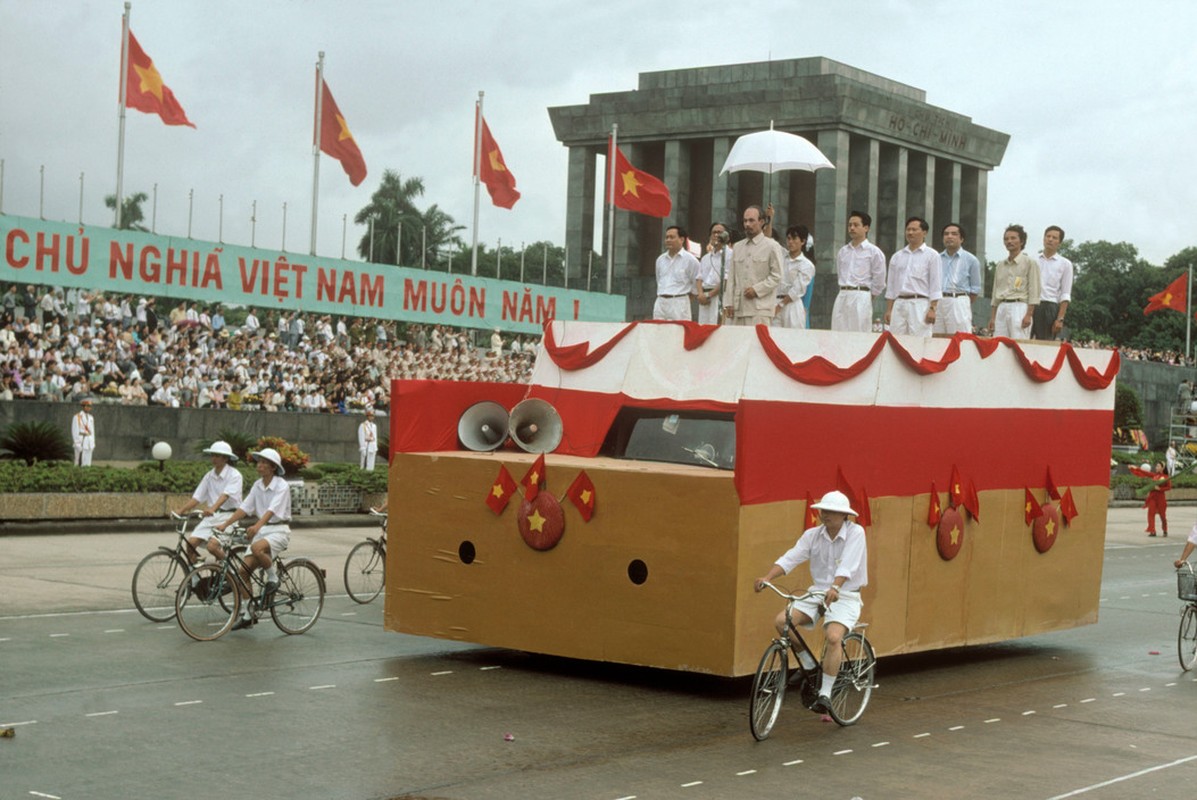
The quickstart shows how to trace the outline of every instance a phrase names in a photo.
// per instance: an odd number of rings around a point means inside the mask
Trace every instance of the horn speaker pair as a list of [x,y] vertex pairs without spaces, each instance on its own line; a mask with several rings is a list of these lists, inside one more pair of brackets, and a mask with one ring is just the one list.
[[508,436],[524,451],[534,453],[552,452],[560,444],[563,433],[562,421],[552,405],[540,399],[530,398],[521,402],[514,407],[509,415],[500,404],[490,401],[482,401],[471,406],[460,417],[458,427],[458,437],[464,447],[474,451],[493,451],[502,446]]

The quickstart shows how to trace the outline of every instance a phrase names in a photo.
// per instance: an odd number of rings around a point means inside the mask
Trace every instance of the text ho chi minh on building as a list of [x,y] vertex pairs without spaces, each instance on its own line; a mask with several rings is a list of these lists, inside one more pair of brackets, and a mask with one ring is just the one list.
[[[649,316],[655,291],[654,260],[661,251],[664,226],[677,223],[704,245],[709,224],[718,220],[739,230],[740,211],[747,205],[774,202],[777,225],[807,224],[815,236],[817,273],[811,310],[815,327],[826,327],[835,293],[834,252],[846,239],[847,216],[852,208],[866,211],[874,218],[870,238],[889,256],[904,245],[904,220],[913,214],[929,220],[931,244],[940,246],[939,229],[952,220],[965,226],[967,247],[985,264],[984,250],[988,173],[1000,163],[1010,136],[976,124],[967,116],[928,104],[925,91],[821,57],[641,73],[636,90],[593,94],[588,104],[549,108],[557,139],[569,148],[566,245],[571,264],[584,264],[584,254],[603,249],[595,234],[595,188],[605,186],[604,157],[613,122],[618,124],[619,145],[634,166],[661,177],[672,192],[673,213],[665,220],[619,211],[614,236],[614,290],[627,295],[629,318]],[[736,137],[769,128],[771,121],[776,128],[806,136],[835,164],[835,170],[719,174]],[[594,264],[595,287],[604,270]]]

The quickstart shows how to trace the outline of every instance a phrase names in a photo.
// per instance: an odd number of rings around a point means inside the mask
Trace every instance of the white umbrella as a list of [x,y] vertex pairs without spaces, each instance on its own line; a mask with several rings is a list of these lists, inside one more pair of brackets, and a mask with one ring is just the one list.
[[748,170],[771,174],[782,170],[800,170],[813,171],[826,168],[835,169],[833,165],[816,146],[804,137],[787,132],[774,130],[771,123],[770,130],[745,135],[738,138],[731,149],[720,174]]

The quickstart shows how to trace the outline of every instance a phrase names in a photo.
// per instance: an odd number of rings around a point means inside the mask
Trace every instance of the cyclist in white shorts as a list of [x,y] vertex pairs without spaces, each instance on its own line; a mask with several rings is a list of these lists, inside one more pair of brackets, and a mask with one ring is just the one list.
[[203,517],[188,536],[189,556],[193,564],[198,561],[216,525],[225,522],[242,502],[243,478],[241,473],[231,465],[238,460],[228,442],[218,440],[202,452],[211,456],[212,469],[205,474],[189,501],[175,512],[182,516],[198,506],[202,507]]
[[[813,584],[808,590],[825,592],[826,615],[823,621],[826,646],[822,661],[822,678],[815,710],[827,712],[830,707],[830,695],[842,658],[841,640],[858,622],[862,607],[860,591],[867,583],[867,553],[864,528],[849,518],[857,516],[846,495],[837,491],[827,492],[813,508],[820,510],[821,524],[805,531],[793,547],[780,557],[765,576],[754,581],[754,591],[761,592],[763,584],[790,572],[800,564],[809,561]],[[788,611],[795,625],[812,627],[825,608],[814,600],[794,603],[778,615],[775,624],[779,632],[788,635],[785,616]]]
[[[281,458],[274,448],[265,448],[260,451],[251,452],[250,457],[255,463],[259,478],[254,484],[245,500],[225,522],[214,527],[216,531],[222,532],[230,525],[247,516],[257,516],[257,521],[245,530],[251,538],[249,553],[243,558],[250,573],[259,566],[267,571],[266,591],[268,595],[276,589],[279,582],[275,561],[289,545],[291,512],[290,486],[283,480],[284,471]],[[249,627],[255,623],[249,602],[244,602],[241,619],[233,626],[233,630]],[[226,558],[218,538],[211,538],[207,548],[219,559]],[[248,585],[248,573],[242,576]]]

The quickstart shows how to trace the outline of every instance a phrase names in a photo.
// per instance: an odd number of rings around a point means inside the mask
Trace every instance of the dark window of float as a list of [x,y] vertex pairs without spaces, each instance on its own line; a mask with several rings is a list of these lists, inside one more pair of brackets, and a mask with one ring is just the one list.
[[616,417],[603,445],[601,455],[616,458],[702,466],[733,471],[735,464],[735,432],[733,413],[688,411],[678,412],[637,408],[623,408]]

